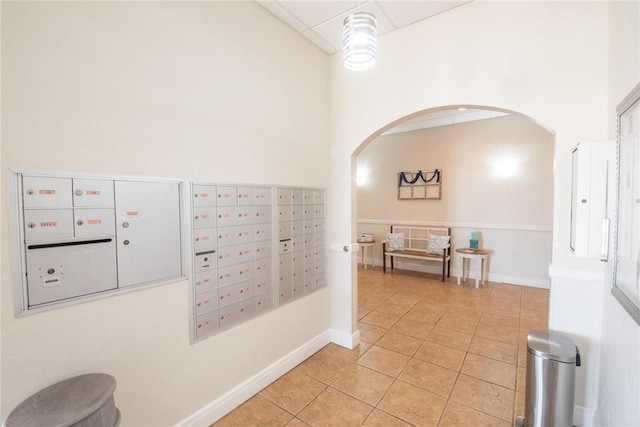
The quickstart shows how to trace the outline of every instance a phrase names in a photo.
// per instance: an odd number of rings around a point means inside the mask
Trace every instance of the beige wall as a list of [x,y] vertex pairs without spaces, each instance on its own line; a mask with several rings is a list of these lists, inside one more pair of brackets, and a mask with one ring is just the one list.
[[[326,187],[328,183],[328,80],[326,55],[253,2],[2,2],[2,170],[28,168],[256,183]],[[2,419],[22,400],[39,389],[70,376],[90,372],[106,372],[117,378],[116,402],[123,415],[122,426],[155,426],[176,424],[222,396],[229,395],[221,410],[229,410],[238,394],[228,392],[327,331],[329,324],[328,288],[195,345],[189,345],[188,283],[184,281],[20,318],[14,318],[7,237],[7,205],[2,206]],[[205,425],[214,412],[201,414]],[[8,196],[3,184],[3,201]]]
[[[553,204],[553,135],[530,120],[516,115],[416,131],[399,133],[377,138],[358,154],[357,174],[365,178],[357,193],[358,232],[377,232],[377,241],[382,241],[391,224],[407,222],[438,225],[452,227],[452,242],[455,247],[467,247],[471,231],[479,231],[482,236],[482,247],[491,251],[489,272],[491,280],[512,283],[548,286],[548,265],[551,260],[551,235]],[[412,170],[431,170],[437,168],[442,170],[442,200],[397,200],[397,172]],[[378,265],[382,262],[381,247],[377,247],[374,254]],[[512,174],[506,178],[502,175],[505,165],[513,169]],[[453,270],[460,268],[454,260]]]

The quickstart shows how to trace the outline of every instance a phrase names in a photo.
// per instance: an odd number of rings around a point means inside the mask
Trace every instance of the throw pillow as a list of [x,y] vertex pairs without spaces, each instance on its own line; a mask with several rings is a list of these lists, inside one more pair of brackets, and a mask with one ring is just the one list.
[[387,251],[405,250],[404,237],[404,233],[387,233]]
[[427,253],[441,255],[443,254],[443,249],[445,249],[449,243],[450,239],[450,236],[435,235],[429,234],[429,240],[428,244]]

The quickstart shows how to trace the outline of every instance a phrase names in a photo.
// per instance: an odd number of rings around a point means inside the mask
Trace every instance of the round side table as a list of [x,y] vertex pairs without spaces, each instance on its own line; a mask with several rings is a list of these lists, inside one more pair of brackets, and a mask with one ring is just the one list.
[[360,263],[364,264],[364,268],[366,271],[367,267],[367,260],[368,258],[372,258],[373,254],[373,250],[375,243],[376,242],[362,241],[358,240],[357,242],[362,249],[361,252],[362,262]]
[[[455,250],[458,259],[462,261],[462,265],[461,274],[459,271],[457,278],[457,285],[461,285],[461,276],[464,282],[469,275],[469,273],[471,260],[477,259],[480,260],[480,271],[479,277],[476,277],[475,287],[479,289],[479,283],[484,284],[484,275],[485,262],[488,258],[489,252],[481,249],[463,248],[459,248]],[[468,261],[469,267],[465,269],[465,266]]]

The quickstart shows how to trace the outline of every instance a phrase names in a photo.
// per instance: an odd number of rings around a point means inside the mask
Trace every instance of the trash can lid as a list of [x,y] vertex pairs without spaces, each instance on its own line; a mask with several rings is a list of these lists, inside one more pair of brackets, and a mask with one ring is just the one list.
[[547,331],[530,331],[527,337],[527,342],[528,352],[543,358],[565,363],[575,363],[576,359],[576,347],[573,341],[569,337]]

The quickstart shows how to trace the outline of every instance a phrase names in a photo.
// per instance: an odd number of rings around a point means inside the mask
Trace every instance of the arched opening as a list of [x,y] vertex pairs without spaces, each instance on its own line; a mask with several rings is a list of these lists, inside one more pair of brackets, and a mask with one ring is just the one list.
[[[451,227],[451,277],[447,281],[453,284],[461,268],[453,250],[468,246],[471,232],[479,233],[482,247],[490,253],[485,277],[489,282],[534,288],[549,288],[548,268],[552,254],[554,132],[527,116],[501,108],[473,105],[448,105],[415,112],[385,126],[370,136],[352,154],[353,200],[352,219],[357,235],[373,234],[377,243],[372,253],[366,253],[367,265],[380,269],[383,255],[381,242],[392,225]],[[399,200],[398,173],[412,171],[432,171],[441,170],[441,197]],[[440,265],[405,259],[399,266],[402,270],[416,272],[439,281]],[[370,306],[360,310],[355,323],[376,307]],[[358,272],[353,277],[354,295],[358,294]],[[354,298],[354,318],[359,309],[358,298]],[[480,276],[476,265],[471,265],[472,273]]]

